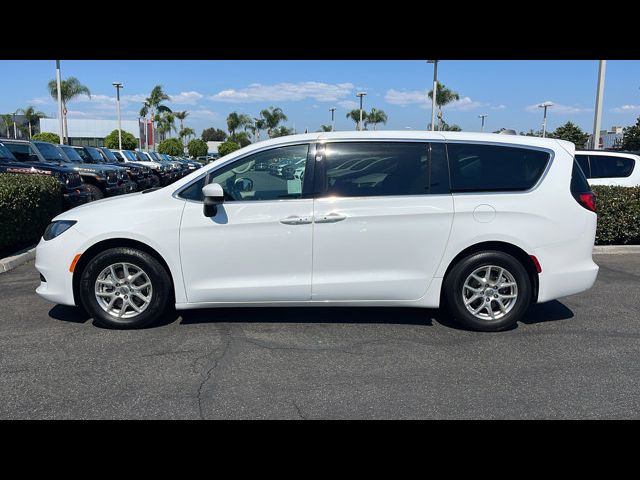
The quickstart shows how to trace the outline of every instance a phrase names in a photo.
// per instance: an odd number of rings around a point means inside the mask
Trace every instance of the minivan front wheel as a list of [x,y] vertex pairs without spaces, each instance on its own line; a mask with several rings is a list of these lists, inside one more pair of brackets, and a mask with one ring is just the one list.
[[464,325],[472,329],[482,331],[501,331],[514,326],[523,316],[530,305],[531,297],[531,282],[525,267],[514,257],[506,253],[498,251],[477,252],[461,260],[453,267],[445,281],[444,291],[449,309],[456,319]]
[[100,253],[89,262],[82,274],[80,282],[80,294],[83,306],[99,325],[109,328],[140,328],[148,325],[159,318],[164,311],[170,296],[170,280],[163,266],[152,256],[145,252],[131,248],[113,248]]

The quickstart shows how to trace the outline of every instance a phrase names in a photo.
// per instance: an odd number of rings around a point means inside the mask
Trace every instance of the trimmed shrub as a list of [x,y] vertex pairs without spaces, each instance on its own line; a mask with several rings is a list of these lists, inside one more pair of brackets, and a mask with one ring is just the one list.
[[38,133],[32,136],[32,140],[39,141],[43,141],[55,144],[60,144],[60,139],[59,135],[51,132],[41,132],[43,133]]
[[228,140],[218,146],[218,152],[220,156],[224,156],[237,150],[241,148],[240,145],[230,140]]
[[[140,146],[137,138],[132,134],[122,129],[121,140],[122,138],[122,149],[127,150],[134,150]],[[104,142],[104,146],[111,149],[119,149],[119,140],[118,131],[119,130],[115,129],[105,137]]]
[[203,140],[199,139],[194,139],[189,142],[187,146],[188,152],[190,157],[194,158],[207,155],[208,151],[208,146]]
[[170,138],[162,141],[158,146],[157,151],[160,153],[175,156],[180,156],[184,154],[184,147],[181,140],[174,138]]
[[41,175],[25,175],[1,173],[0,178],[0,250],[4,251],[14,247],[22,247],[37,243],[50,221],[63,210],[62,197],[58,180],[49,176]]
[[640,187],[594,186],[591,188],[597,195],[596,203],[598,218],[596,245],[623,244],[640,244]]

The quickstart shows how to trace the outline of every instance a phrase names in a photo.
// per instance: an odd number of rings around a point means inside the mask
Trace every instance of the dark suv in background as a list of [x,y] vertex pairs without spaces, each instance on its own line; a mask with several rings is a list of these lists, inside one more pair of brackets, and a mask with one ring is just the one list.
[[[147,188],[149,184],[147,180],[144,179],[144,175],[141,169],[135,166],[115,165],[109,165],[115,168],[120,169],[127,174],[124,181],[126,193],[131,193],[137,191],[139,188],[137,179],[139,180],[141,189]],[[103,165],[107,164],[99,151],[95,147],[79,146],[71,147],[75,150],[85,163]]]
[[34,174],[49,175],[57,179],[60,184],[64,208],[66,209],[92,201],[92,195],[85,186],[79,173],[73,169],[66,166],[50,164],[41,162],[37,153],[29,141],[6,139],[0,139],[0,173]]
[[[155,174],[152,169],[141,163],[131,162],[126,162],[123,160],[119,160],[112,151],[105,147],[98,147],[96,150],[101,154],[106,164],[128,168],[133,167],[140,169],[141,175],[134,179],[138,185],[139,190],[156,187],[160,185],[160,180],[159,175]],[[142,177],[145,181],[140,181]]]

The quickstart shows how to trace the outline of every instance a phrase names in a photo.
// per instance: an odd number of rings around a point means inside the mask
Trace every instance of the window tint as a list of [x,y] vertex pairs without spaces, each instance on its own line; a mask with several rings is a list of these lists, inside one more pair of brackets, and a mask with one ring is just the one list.
[[550,158],[548,153],[537,150],[517,147],[474,144],[450,143],[447,147],[451,177],[452,191],[462,192],[481,191],[519,191],[531,189],[540,178]]
[[575,158],[580,167],[587,178],[590,178],[590,176],[589,159],[587,155],[575,155]]
[[15,161],[16,159],[14,155],[1,143],[0,144],[0,159]]
[[112,161],[117,161],[117,159],[113,152],[105,148],[101,148],[99,149],[109,161],[114,162]]
[[430,193],[430,159],[431,153],[429,144],[420,142],[338,142],[325,144],[322,166],[324,173],[320,178],[317,190],[329,196],[344,196],[348,197],[402,195],[422,195]]
[[27,162],[31,160],[30,157],[31,149],[30,145],[26,144],[17,144],[9,143],[4,145],[16,158],[19,161]]
[[114,152],[112,152],[112,153],[117,160],[122,163],[122,162],[126,161],[125,160],[121,153],[116,151]]
[[71,161],[76,162],[83,163],[84,161],[79,154],[77,150],[70,146],[62,146],[60,147]]
[[582,193],[590,192],[591,189],[586,178],[583,169],[579,165],[578,161],[576,159],[573,164],[572,174],[570,188],[571,193],[575,195]]
[[59,147],[55,146],[52,144],[44,142],[34,142],[34,144],[44,158],[48,161],[59,162],[61,161],[66,162],[68,161],[62,152]]
[[210,173],[181,192],[180,197],[192,200],[203,201],[202,189],[205,184],[218,183],[223,187],[226,201],[269,200],[294,199],[302,197],[302,191],[309,145],[296,145],[277,148],[250,155]]
[[634,169],[635,162],[632,158],[598,155],[589,155],[591,167],[591,178],[602,178],[625,177],[629,177]]
[[[82,148],[77,148],[79,149],[73,149],[81,158],[85,163],[94,163],[89,155],[86,151],[86,150]],[[67,150],[64,151],[67,152]]]

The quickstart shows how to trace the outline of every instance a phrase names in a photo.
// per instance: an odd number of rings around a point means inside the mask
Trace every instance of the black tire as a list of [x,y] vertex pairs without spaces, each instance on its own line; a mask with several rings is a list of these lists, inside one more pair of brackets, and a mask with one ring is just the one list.
[[[132,248],[125,247],[108,249],[98,254],[89,261],[81,275],[80,282],[80,296],[82,304],[87,311],[98,325],[108,328],[123,329],[132,329],[145,327],[159,319],[167,307],[171,298],[171,283],[169,275],[161,264],[152,256],[145,252]],[[133,318],[119,318],[106,312],[98,303],[95,293],[95,286],[98,275],[106,268],[120,262],[126,262],[141,268],[147,275],[152,285],[151,301],[146,309]]]
[[85,185],[87,189],[91,194],[93,198],[93,200],[99,200],[104,198],[104,194],[100,188],[92,184],[85,184]]
[[[515,257],[500,251],[483,251],[471,255],[460,260],[450,271],[445,280],[443,288],[446,305],[453,316],[459,323],[473,330],[489,332],[501,331],[514,327],[519,320],[524,316],[531,302],[532,294],[531,280],[524,266]],[[511,309],[499,319],[484,319],[478,318],[471,313],[464,304],[463,289],[465,282],[471,273],[480,267],[492,265],[503,268],[509,272],[515,280],[517,288],[517,297]],[[480,312],[489,315],[488,310],[484,310]],[[472,306],[479,305],[481,298]]]

